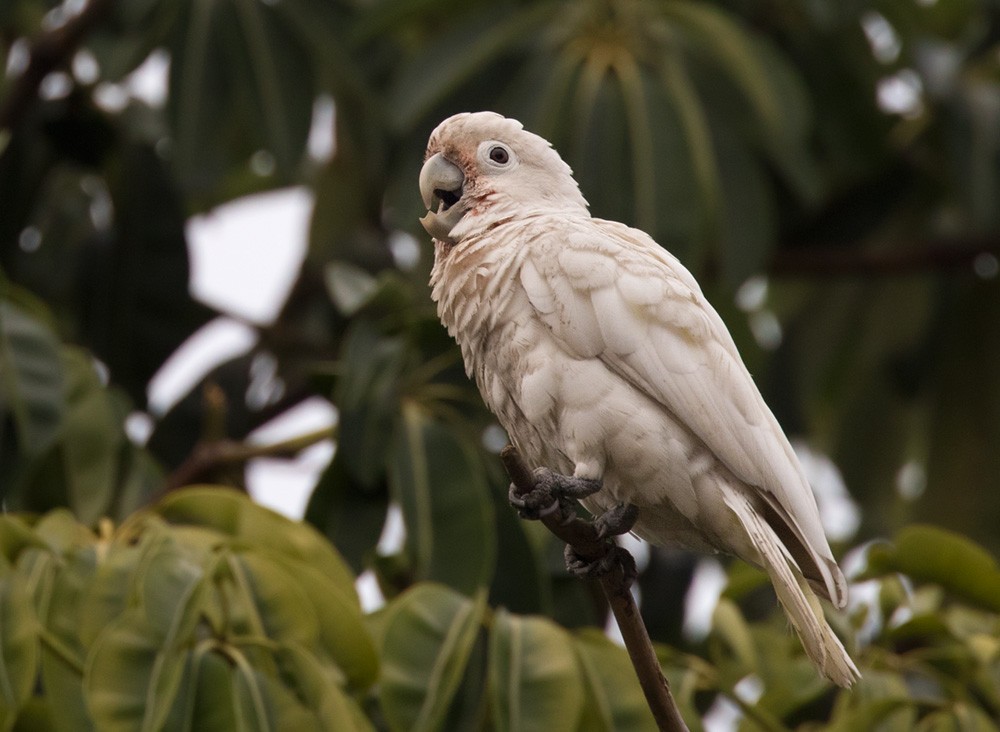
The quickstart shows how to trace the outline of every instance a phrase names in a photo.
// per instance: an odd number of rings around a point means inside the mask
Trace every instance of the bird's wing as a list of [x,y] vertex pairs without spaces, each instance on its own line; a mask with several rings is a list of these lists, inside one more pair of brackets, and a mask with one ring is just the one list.
[[681,423],[687,426],[738,479],[755,489],[785,526],[776,525],[796,559],[815,564],[820,576],[805,566],[801,567],[825,588],[836,606],[846,603],[844,580],[830,553],[811,491],[789,443],[752,380],[723,321],[705,298],[691,274],[672,256],[641,231],[592,218],[584,222],[551,222],[537,225],[519,279],[539,317],[573,356],[599,358],[612,370],[658,402]]

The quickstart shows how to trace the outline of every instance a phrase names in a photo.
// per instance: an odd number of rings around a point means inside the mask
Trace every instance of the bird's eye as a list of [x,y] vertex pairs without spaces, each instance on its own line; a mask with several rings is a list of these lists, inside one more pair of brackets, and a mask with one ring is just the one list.
[[492,147],[489,151],[488,155],[491,161],[500,165],[504,165],[509,162],[510,156],[509,152],[503,147],[498,145]]

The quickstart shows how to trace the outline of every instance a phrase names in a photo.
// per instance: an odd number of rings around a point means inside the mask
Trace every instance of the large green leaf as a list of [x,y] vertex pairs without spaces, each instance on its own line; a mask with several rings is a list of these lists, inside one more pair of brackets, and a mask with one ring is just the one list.
[[0,730],[12,730],[19,710],[29,697],[33,688],[39,663],[38,622],[32,609],[30,588],[26,580],[16,573],[0,579]]
[[584,698],[584,684],[571,636],[562,628],[545,618],[513,615],[501,609],[496,612],[490,635],[489,656],[491,698],[495,728],[517,732],[576,730],[579,725]]
[[450,589],[424,582],[398,597],[387,609],[382,638],[382,673],[380,686],[383,709],[391,729],[411,731],[441,729],[455,694],[458,689],[480,630],[485,610],[485,593],[480,592],[474,601]]
[[48,605],[48,614],[44,620],[46,634],[42,645],[41,668],[41,683],[45,691],[45,700],[48,716],[57,730],[85,730],[94,729],[83,693],[82,682],[85,652],[79,636],[82,600],[95,575],[97,556],[96,546],[92,545],[70,549],[64,556],[64,563],[56,575]]
[[261,548],[268,549],[310,566],[324,575],[354,602],[358,602],[353,586],[355,577],[345,562],[322,536],[310,526],[292,521],[251,501],[246,495],[238,491],[216,487],[195,487],[172,493],[155,508],[159,514],[172,523],[209,527],[226,535]]
[[91,650],[84,675],[84,687],[88,708],[98,729],[106,730],[158,730],[168,716],[182,681],[186,660],[186,651],[177,648],[163,649],[161,630],[148,621],[140,609],[132,609],[105,628]]
[[273,162],[277,181],[288,180],[302,157],[310,122],[315,91],[315,73],[304,40],[289,26],[280,6],[249,0],[224,0],[216,2],[188,2],[175,27],[171,45],[170,93],[166,110],[175,136],[177,165],[188,190],[211,199],[219,196],[219,184],[243,190],[268,184],[266,177],[251,182],[245,166],[254,153],[263,149]]
[[513,612],[524,614],[552,612],[550,575],[544,560],[544,553],[533,539],[538,538],[531,532],[537,532],[538,527],[531,522],[521,520],[509,503],[507,493],[509,478],[499,464],[493,463],[486,466],[491,479],[497,541],[496,567],[490,587],[490,605],[502,606]]
[[888,732],[907,732],[914,729],[917,713],[916,707],[903,678],[895,674],[879,670],[868,670],[849,694],[840,694],[829,719],[829,732],[851,732],[864,729],[876,729]]
[[123,614],[128,606],[130,596],[133,592],[133,577],[139,562],[143,539],[137,546],[120,543],[114,543],[102,548],[102,559],[97,565],[95,574],[88,586],[80,606],[78,634],[84,647],[91,647],[104,628],[116,618]]
[[682,39],[690,45],[695,53],[703,54],[703,60],[723,68],[749,102],[759,122],[775,136],[789,132],[784,128],[788,119],[783,112],[783,100],[772,83],[751,35],[740,26],[735,16],[707,3],[682,1],[665,4],[662,9],[670,22],[683,32]]
[[81,272],[79,287],[82,292],[82,339],[109,368],[113,382],[124,390],[140,409],[145,408],[148,382],[177,348],[214,315],[214,311],[194,299],[190,290],[190,260],[184,228],[187,214],[169,166],[150,144],[132,143],[123,145],[106,181],[114,212],[113,227],[109,240],[87,245],[83,250],[89,266]]
[[11,514],[0,514],[0,568],[0,577],[5,576],[10,570],[23,550],[30,547],[45,549],[47,545],[41,538],[37,536],[23,516]]
[[15,304],[5,298],[0,300],[0,419],[11,416],[17,432],[19,450],[30,455],[38,455],[51,446],[58,434],[65,409],[63,398],[63,373],[58,340],[49,329]]
[[331,463],[320,477],[311,495],[306,512],[306,519],[322,531],[335,545],[356,573],[361,573],[377,545],[386,519],[389,497],[388,486],[383,482],[372,487],[367,487],[353,477],[345,465],[346,459],[344,450],[337,450]]
[[254,614],[260,627],[252,630],[282,643],[297,644],[310,648],[316,654],[337,662],[350,684],[365,689],[374,682],[378,672],[378,662],[373,643],[365,628],[354,594],[348,595],[319,571],[304,563],[290,561],[275,553],[245,551],[235,557],[242,569],[234,571],[240,584],[249,592]]
[[385,436],[390,432],[399,409],[401,378],[412,357],[402,336],[385,337],[369,320],[354,321],[344,339],[340,359],[340,373],[334,389],[334,400],[340,410],[338,451],[343,453],[344,468],[362,488],[375,490],[385,474],[387,455],[390,445]]
[[205,558],[201,553],[179,544],[166,534],[160,534],[145,545],[137,569],[136,603],[100,632],[91,648],[84,674],[84,687],[88,705],[97,726],[102,729],[159,730],[170,715],[183,680],[192,635],[202,616],[212,570],[204,566]]
[[[275,655],[284,681],[298,703],[306,707],[318,720],[320,729],[332,732],[365,732],[374,728],[357,703],[341,689],[337,675],[317,662],[314,655],[304,648],[292,645],[280,646]],[[278,729],[287,729],[288,722],[282,721]]]
[[451,429],[429,418],[418,405],[409,402],[404,405],[402,421],[394,441],[389,477],[391,493],[401,506],[406,527],[406,542],[415,563],[417,578],[439,581],[469,594],[488,584],[493,572],[496,543],[492,502],[483,467],[474,451]]
[[869,573],[901,572],[919,581],[936,583],[966,601],[995,612],[1000,612],[1000,569],[995,558],[969,539],[944,529],[925,525],[914,525],[900,531],[892,545],[876,544],[869,550]]
[[657,727],[626,651],[613,643],[596,629],[589,629],[579,633],[574,639],[575,645],[586,686],[586,709],[581,729],[611,732],[618,730],[656,730]]
[[71,349],[66,354],[69,410],[65,420],[66,427],[61,449],[67,498],[76,515],[86,522],[95,522],[110,509],[116,492],[121,450],[126,440],[123,428],[125,408],[103,385],[88,353]]
[[266,636],[282,643],[299,643],[309,646],[317,643],[319,631],[319,619],[313,606],[296,577],[280,564],[252,551],[235,555],[231,564],[231,571],[239,588],[248,595],[245,599],[252,608],[251,626],[245,629],[247,635]]
[[513,48],[534,36],[543,20],[552,16],[555,6],[540,2],[533,7],[523,7],[512,14],[509,8],[487,5],[474,9],[437,38],[433,44],[426,44],[419,55],[403,66],[388,94],[388,104],[393,109],[392,122],[396,129],[405,130],[410,128],[463,86],[484,72],[484,67],[494,63],[504,54],[509,54]]
[[914,728],[914,732],[995,732],[1000,729],[995,718],[990,717],[987,713],[977,707],[963,703],[958,703],[950,708],[933,712],[922,719]]
[[186,725],[185,729],[196,730],[200,732],[241,732],[248,727],[241,726],[235,711],[235,703],[232,677],[234,672],[232,662],[208,644],[200,644],[193,653],[188,678],[179,701],[184,713],[182,723]]

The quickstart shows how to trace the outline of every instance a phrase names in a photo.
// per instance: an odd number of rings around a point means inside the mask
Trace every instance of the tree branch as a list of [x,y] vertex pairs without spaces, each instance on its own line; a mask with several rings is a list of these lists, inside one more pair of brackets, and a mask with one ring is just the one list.
[[29,62],[22,74],[13,81],[6,96],[0,102],[0,136],[16,127],[37,96],[39,86],[48,74],[68,63],[89,32],[113,5],[114,0],[90,0],[78,13],[59,26],[41,34],[32,41],[29,48]]
[[253,459],[262,457],[283,458],[293,458],[304,449],[334,437],[334,428],[325,428],[276,443],[258,445],[227,439],[200,442],[194,449],[189,457],[166,478],[160,492],[160,496],[176,489],[195,483],[221,468],[243,464]]
[[832,277],[839,276],[853,276],[864,277],[902,275],[962,268],[971,269],[980,256],[1000,258],[1000,242],[994,237],[931,240],[902,249],[874,251],[856,249],[811,247],[778,250],[768,269],[770,275],[777,277],[816,276]]
[[[630,590],[631,579],[619,564],[614,570],[601,576],[600,583],[614,614],[649,707],[660,730],[668,732],[687,732],[687,728],[671,694],[648,634]],[[613,546],[609,540],[598,536],[594,524],[574,516],[564,521],[557,511],[544,516],[540,519],[553,534],[570,545],[580,558],[595,562],[606,556]],[[515,493],[522,496],[535,488],[535,478],[512,445],[506,445],[500,456],[513,484]]]

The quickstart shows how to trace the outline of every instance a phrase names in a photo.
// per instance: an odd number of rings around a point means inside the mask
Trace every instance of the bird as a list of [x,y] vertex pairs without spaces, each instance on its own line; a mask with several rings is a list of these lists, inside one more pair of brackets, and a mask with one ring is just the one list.
[[841,610],[848,602],[848,585],[828,545],[813,492],[789,441],[755,385],[724,322],[683,264],[642,230],[592,216],[571,169],[547,140],[525,129],[522,123],[493,112],[466,112],[444,119],[430,135],[418,185],[427,213],[420,221],[433,240],[434,256],[429,282],[440,320],[459,345],[468,374],[516,448],[528,462],[585,481],[599,481],[600,489],[580,501],[595,516],[628,504],[639,511],[632,532],[654,545],[736,556],[766,571],[795,634],[819,672],[838,686],[849,687],[861,674],[825,618],[819,596]]

